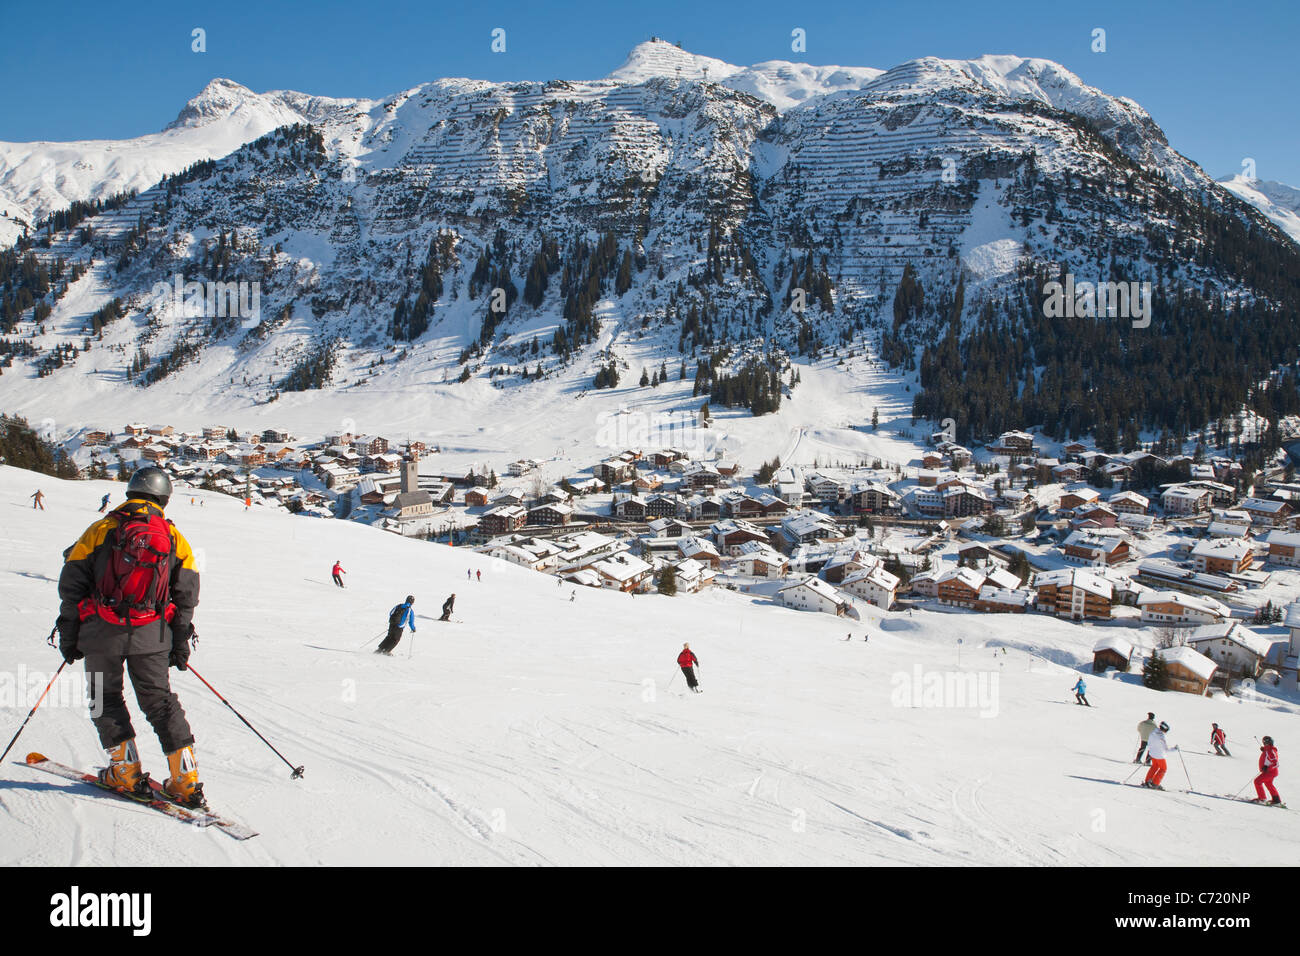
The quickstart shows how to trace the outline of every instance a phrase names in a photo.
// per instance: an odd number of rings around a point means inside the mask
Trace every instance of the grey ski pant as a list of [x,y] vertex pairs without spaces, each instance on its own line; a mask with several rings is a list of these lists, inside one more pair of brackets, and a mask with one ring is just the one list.
[[[193,744],[194,738],[181,704],[169,685],[168,664],[170,648],[145,653],[125,655],[87,651],[84,662],[93,723],[106,750],[136,736],[124,698],[124,664],[134,689],[137,702],[156,734],[165,754]],[[96,700],[97,687],[103,695]]]

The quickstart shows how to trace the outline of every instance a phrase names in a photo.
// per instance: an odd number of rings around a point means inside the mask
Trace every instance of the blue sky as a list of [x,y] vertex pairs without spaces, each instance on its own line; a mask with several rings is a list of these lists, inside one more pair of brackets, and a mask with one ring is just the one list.
[[[1131,96],[1149,111],[1176,147],[1217,177],[1240,171],[1244,157],[1256,159],[1258,176],[1300,185],[1300,120],[1296,59],[1300,49],[1300,3],[1258,0],[1245,4],[1143,0],[1079,3],[1040,2],[798,3],[763,0],[676,2],[449,3],[321,0],[303,5],[235,0],[205,5],[151,2],[32,4],[0,0],[6,55],[0,63],[0,139],[15,141],[128,137],[158,130],[213,76],[228,77],[256,90],[293,89],[322,95],[379,97],[444,75],[491,79],[594,79],[619,66],[632,46],[653,34],[681,43],[688,50],[743,65],[770,59],[885,68],[922,55],[960,58],[1003,52],[1054,59],[1108,93]],[[807,31],[807,53],[792,54],[789,35],[796,26]],[[490,32],[497,26],[507,30],[507,52],[490,52]],[[206,29],[207,53],[191,52],[191,29]],[[1092,30],[1106,30],[1106,53],[1091,52]]]

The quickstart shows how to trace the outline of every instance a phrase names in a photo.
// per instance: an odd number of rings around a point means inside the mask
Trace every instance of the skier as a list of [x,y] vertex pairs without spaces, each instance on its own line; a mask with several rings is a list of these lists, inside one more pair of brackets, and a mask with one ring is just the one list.
[[92,719],[111,764],[98,773],[101,783],[123,791],[150,793],[148,775],[143,773],[123,692],[124,662],[140,705],[166,753],[170,774],[163,786],[166,795],[180,804],[201,808],[206,806],[193,749],[194,737],[179,700],[169,686],[167,668],[187,669],[200,582],[191,545],[164,515],[173,488],[164,470],[150,465],[136,471],[129,480],[126,504],[93,523],[67,552],[60,578],[59,649],[68,664],[84,658],[88,689],[92,696]]
[[1086,685],[1083,677],[1080,677],[1072,689],[1076,697],[1076,704],[1080,704],[1091,707],[1086,698]]
[[571,603],[576,601],[576,589],[571,592],[570,603],[571,601]]
[[[1136,726],[1141,740],[1138,752],[1133,762],[1136,763],[1141,763],[1148,746],[1148,741],[1151,733],[1156,729],[1155,716],[1153,712],[1148,712],[1147,719],[1141,722]],[[1149,755],[1146,759],[1146,764],[1151,764]]]
[[449,621],[454,607],[455,595],[453,592],[442,606],[442,615],[439,620],[442,621]]
[[334,583],[341,588],[345,586],[341,576],[347,572],[341,567],[341,561],[337,560],[332,569],[332,575]]
[[852,636],[850,631],[846,636],[845,641],[851,641]]
[[467,580],[472,580],[472,569],[467,568]]
[[34,501],[33,508],[35,511],[38,507],[41,510],[45,510],[43,504],[44,494],[38,489],[32,496],[28,496]]
[[682,652],[678,655],[677,662],[681,669],[691,690],[696,693],[700,693],[696,676],[693,669],[700,664],[698,657],[690,649],[688,643],[684,643]]
[[1226,734],[1217,723],[1213,723],[1210,741],[1215,750],[1216,755],[1221,755],[1232,756],[1226,747]]
[[102,499],[100,509],[99,507],[98,513],[103,514],[106,510],[111,498],[111,494],[105,494]]
[[1151,760],[1150,769],[1141,786],[1161,790],[1165,789],[1160,785],[1167,769],[1167,755],[1171,749],[1165,735],[1170,729],[1167,722],[1161,722],[1156,730],[1152,731],[1148,739],[1148,753]]
[[388,620],[388,633],[375,652],[391,656],[392,651],[400,641],[405,626],[409,626],[413,634],[416,630],[414,615],[412,606],[415,598],[411,595],[407,595],[406,601],[395,606],[390,612]]
[[481,583],[481,570],[477,570],[479,571],[476,571],[476,580]]
[[[1251,802],[1262,803],[1267,802],[1274,805],[1282,804],[1282,802],[1273,782],[1278,773],[1279,762],[1278,753],[1271,736],[1266,735],[1262,739],[1261,751],[1258,765],[1261,772],[1254,780],[1257,798]],[[1266,787],[1271,796],[1271,800],[1265,802],[1264,793]]]

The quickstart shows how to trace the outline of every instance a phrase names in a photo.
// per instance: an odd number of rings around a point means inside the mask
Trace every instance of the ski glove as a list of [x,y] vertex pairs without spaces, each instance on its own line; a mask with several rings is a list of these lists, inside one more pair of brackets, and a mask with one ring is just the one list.
[[187,669],[187,663],[191,653],[190,638],[195,635],[192,626],[183,638],[174,638],[172,649],[169,656],[169,665],[183,671]]
[[79,624],[77,620],[59,618],[57,625],[59,636],[59,650],[65,662],[71,665],[85,656],[78,648]]

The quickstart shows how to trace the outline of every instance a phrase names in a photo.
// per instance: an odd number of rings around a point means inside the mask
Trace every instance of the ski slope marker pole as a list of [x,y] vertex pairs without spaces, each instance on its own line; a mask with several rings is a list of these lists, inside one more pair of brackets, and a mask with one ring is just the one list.
[[60,665],[38,700],[29,713],[0,757],[0,763],[7,756],[30,720],[67,664],[66,658]]
[[292,770],[291,779],[297,779],[304,775],[304,766],[295,767],[241,714],[208,682],[191,666],[187,666],[187,670],[194,674],[201,682],[247,726]]

